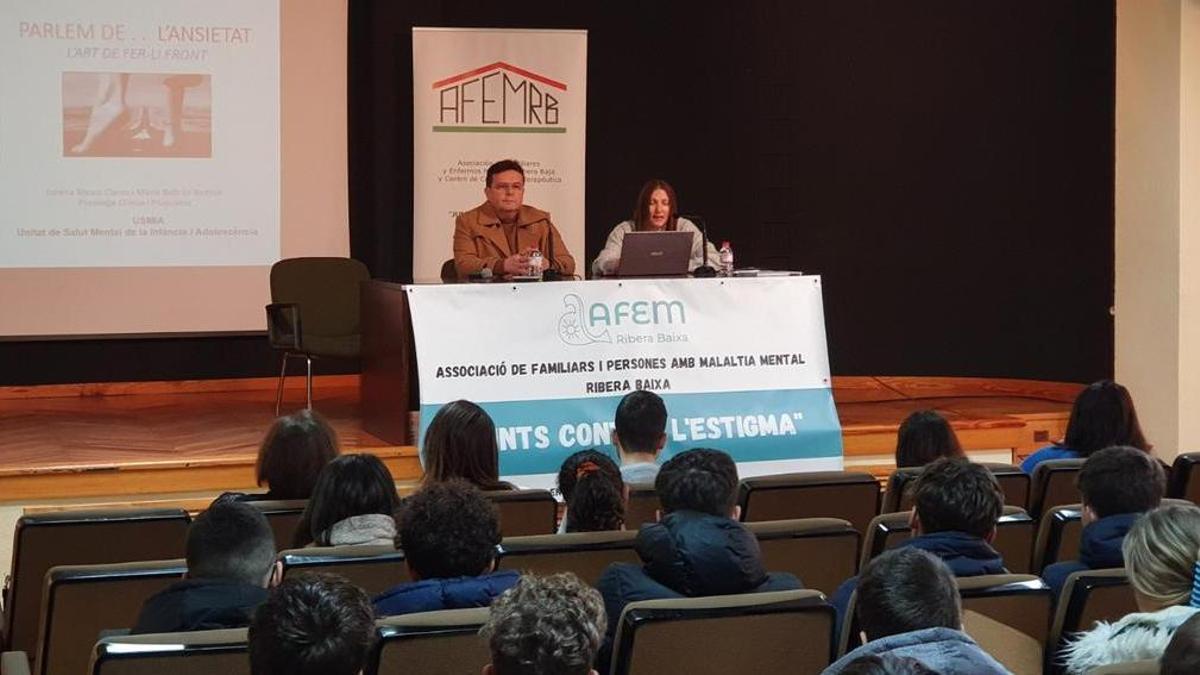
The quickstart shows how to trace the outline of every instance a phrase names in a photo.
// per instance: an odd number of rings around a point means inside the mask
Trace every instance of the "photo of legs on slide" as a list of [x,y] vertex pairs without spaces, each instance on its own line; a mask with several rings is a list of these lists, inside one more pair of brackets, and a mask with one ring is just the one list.
[[62,77],[63,125],[63,157],[211,157],[211,76],[206,74],[134,73],[102,72],[98,73],[64,72]]

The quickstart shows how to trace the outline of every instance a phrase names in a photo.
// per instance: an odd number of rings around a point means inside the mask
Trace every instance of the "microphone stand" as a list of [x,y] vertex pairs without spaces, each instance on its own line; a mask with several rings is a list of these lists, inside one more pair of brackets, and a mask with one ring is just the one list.
[[542,280],[547,282],[552,281],[562,281],[562,272],[554,268],[555,263],[554,250],[554,230],[552,224],[546,219],[542,219],[546,222],[548,229],[548,244],[547,249],[548,267],[542,273]]
[[717,276],[717,271],[713,267],[709,265],[708,254],[708,246],[707,227],[703,218],[693,215],[688,216],[681,216],[689,219],[699,225],[702,235],[702,265],[692,271],[692,276],[699,278],[710,278]]

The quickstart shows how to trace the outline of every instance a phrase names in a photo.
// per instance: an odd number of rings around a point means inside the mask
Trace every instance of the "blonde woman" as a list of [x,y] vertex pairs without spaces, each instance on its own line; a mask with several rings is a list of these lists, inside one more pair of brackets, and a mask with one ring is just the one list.
[[1125,566],[1140,612],[1129,615],[1113,623],[1101,622],[1092,630],[1082,634],[1064,650],[1063,658],[1068,674],[1083,674],[1101,666],[1139,660],[1156,660],[1161,657],[1176,629],[1198,611],[1189,605],[1200,546],[1200,507],[1168,504],[1146,514],[1133,525],[1122,544]]

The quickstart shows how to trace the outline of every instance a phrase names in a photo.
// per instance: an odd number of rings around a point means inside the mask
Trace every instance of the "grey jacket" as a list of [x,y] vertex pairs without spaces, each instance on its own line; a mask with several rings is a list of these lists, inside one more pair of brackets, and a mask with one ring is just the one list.
[[968,636],[961,631],[940,627],[920,630],[891,636],[870,642],[850,652],[823,671],[823,675],[839,675],[851,663],[862,656],[890,654],[912,658],[941,675],[1011,675],[1007,669],[984,651]]

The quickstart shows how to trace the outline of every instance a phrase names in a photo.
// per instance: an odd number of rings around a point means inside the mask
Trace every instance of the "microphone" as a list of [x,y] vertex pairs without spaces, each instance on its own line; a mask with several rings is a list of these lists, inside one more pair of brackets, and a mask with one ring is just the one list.
[[705,278],[714,277],[717,275],[716,269],[709,265],[708,254],[708,243],[707,228],[704,219],[695,215],[682,215],[678,217],[686,218],[692,221],[698,225],[702,234],[702,265],[692,271],[693,277]]

